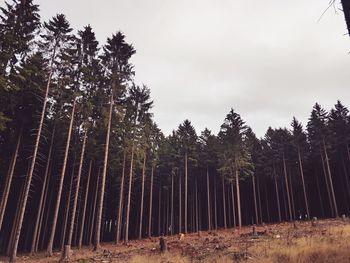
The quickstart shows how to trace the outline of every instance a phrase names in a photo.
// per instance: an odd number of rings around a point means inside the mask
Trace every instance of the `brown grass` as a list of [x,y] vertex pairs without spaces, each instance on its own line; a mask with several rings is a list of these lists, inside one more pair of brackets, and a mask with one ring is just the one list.
[[[169,251],[163,254],[159,253],[158,238],[131,241],[128,246],[121,245],[117,246],[111,243],[104,244],[101,251],[95,252],[90,248],[85,248],[81,250],[74,250],[70,261],[83,263],[98,262],[164,263],[211,262],[216,263],[239,262],[284,263],[333,263],[350,262],[350,223],[340,220],[323,220],[318,222],[316,226],[312,226],[310,222],[298,222],[295,227],[292,223],[275,224],[257,227],[258,236],[252,236],[252,227],[244,227],[240,230],[236,229],[219,230],[214,232],[201,232],[201,234],[189,234],[181,241],[177,236],[167,237]],[[56,252],[53,258],[46,258],[44,253],[31,257],[23,255],[18,258],[18,262],[58,262],[61,253]]]

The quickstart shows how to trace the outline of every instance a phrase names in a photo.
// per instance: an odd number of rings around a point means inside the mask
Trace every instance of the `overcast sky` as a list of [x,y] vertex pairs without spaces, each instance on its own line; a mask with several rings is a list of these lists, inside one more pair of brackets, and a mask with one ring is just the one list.
[[74,29],[81,29],[88,24],[92,26],[100,43],[104,44],[107,37],[120,30],[126,35],[128,42],[133,44],[137,51],[132,60],[135,67],[137,84],[147,84],[151,90],[155,105],[153,109],[155,120],[167,135],[187,118],[192,122],[198,133],[206,127],[217,133],[226,115],[232,106],[253,129],[259,137],[265,134],[266,129],[270,126],[275,128],[289,126],[293,116],[302,121],[305,126],[313,105],[318,102],[327,109],[331,108],[339,98],[345,105],[350,107],[350,39],[346,32],[345,22],[341,11],[335,12],[331,7],[318,23],[318,19],[327,7],[329,0],[247,0],[99,0],[42,0],[36,1],[40,6],[42,19],[47,20],[58,13],[64,13]]

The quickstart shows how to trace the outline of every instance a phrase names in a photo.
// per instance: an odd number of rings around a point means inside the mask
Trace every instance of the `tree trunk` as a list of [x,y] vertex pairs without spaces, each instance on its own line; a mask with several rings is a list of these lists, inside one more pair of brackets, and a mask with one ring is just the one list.
[[74,156],[73,166],[70,183],[69,192],[68,192],[66,208],[64,218],[64,225],[62,229],[61,240],[60,247],[61,245],[61,251],[63,251],[66,238],[66,231],[68,223],[69,214],[71,202],[71,195],[73,187],[74,176],[75,170],[75,165],[76,157]]
[[122,176],[121,180],[119,196],[119,200],[117,224],[116,229],[117,227],[116,236],[116,244],[118,244],[120,240],[120,236],[122,223],[122,216],[123,206],[124,188],[125,173],[126,159],[126,151],[124,151],[123,161]]
[[45,94],[43,100],[43,104],[38,130],[34,147],[34,151],[32,157],[31,163],[31,167],[25,183],[25,191],[23,200],[19,214],[19,218],[16,231],[15,237],[14,244],[10,258],[10,262],[15,262],[17,254],[17,250],[20,236],[22,227],[23,220],[25,212],[32,179],[36,162],[37,154],[39,146],[40,139],[45,116],[47,101],[51,80],[53,73],[52,66],[53,62],[56,52],[56,48],[54,48],[53,54],[51,58],[51,66],[46,87]]
[[260,191],[259,176],[257,176],[257,181],[256,179],[257,187],[257,193],[258,199],[259,215],[260,220],[259,223],[261,224],[263,220],[262,215],[262,210],[261,195]]
[[92,167],[92,160],[90,160],[89,167],[88,175],[86,184],[86,188],[84,200],[82,215],[79,234],[78,249],[81,249],[82,245],[85,222],[86,212],[88,198],[89,190],[90,179]]
[[293,220],[291,204],[290,195],[289,186],[288,182],[286,166],[284,152],[283,153],[283,163],[284,173],[286,188],[287,198],[288,204],[289,218],[291,222]]
[[174,226],[173,228],[174,220],[173,220],[174,218],[174,212],[173,214],[174,210],[174,172],[172,172],[171,183],[171,235],[173,235],[173,230]]
[[179,173],[179,233],[183,232],[182,231],[182,204],[181,195],[182,197],[181,190],[181,173]]
[[49,169],[51,162],[51,158],[55,132],[55,127],[54,125],[48,154],[48,159],[46,164],[43,183],[40,197],[39,201],[39,205],[34,228],[32,241],[31,248],[31,254],[34,254],[36,247],[38,236],[38,232],[39,226],[41,219],[43,204],[45,200],[44,197],[46,193],[48,179]]
[[210,200],[210,187],[209,174],[209,170],[207,165],[206,182],[207,180],[207,203],[208,219],[208,229],[210,232],[211,228],[211,217]]
[[134,152],[134,143],[133,141],[132,147],[131,158],[130,167],[129,180],[128,195],[127,206],[126,219],[126,223],[125,238],[124,243],[127,244],[129,240],[129,217],[130,213],[131,197],[132,184],[133,170]]
[[158,201],[158,236],[162,235],[161,234],[161,199],[162,193],[161,189],[162,185],[161,187],[161,181],[159,186]]
[[50,234],[49,237],[47,249],[48,256],[52,256],[53,251],[52,253],[54,239],[57,225],[58,215],[61,199],[63,185],[66,168],[68,155],[69,152],[70,142],[72,132],[72,128],[74,120],[75,108],[76,104],[76,100],[74,97],[74,99],[71,116],[67,139],[62,170],[59,183],[58,190],[57,198],[54,212],[53,221]]
[[9,171],[8,171],[2,196],[1,195],[0,206],[0,230],[1,232],[3,220],[5,213],[6,208],[9,194],[11,186],[13,176],[17,160],[17,159],[19,148],[21,141],[23,128],[21,126],[18,136],[16,145],[15,150],[13,154],[12,159],[10,163]]
[[325,213],[322,199],[321,194],[320,186],[319,181],[317,176],[316,177],[317,192],[318,194],[320,205],[322,218],[323,217],[325,216]]
[[[50,215],[52,201],[53,199],[53,192],[55,191],[50,191],[49,200],[48,199],[47,209],[45,217],[45,222],[44,224],[42,238],[40,244],[40,250],[44,250],[44,248],[46,245],[45,241],[46,241],[47,234],[48,230],[48,223]],[[52,166],[51,169],[52,171]],[[52,177],[52,174],[51,175]],[[53,181],[53,178],[52,179]]]
[[80,181],[81,177],[82,169],[84,158],[86,141],[87,137],[87,129],[84,134],[83,143],[81,152],[80,161],[77,178],[76,187],[73,204],[72,213],[69,231],[68,235],[67,248],[70,252],[70,250],[72,242],[72,238],[74,229],[74,225],[75,221],[76,211],[78,199],[80,187]]
[[[270,217],[269,201],[268,199],[267,190],[266,181],[264,185],[265,195],[266,206],[267,218],[267,222],[269,223],[271,222]],[[275,181],[276,185],[277,187],[277,181]],[[279,204],[279,199],[277,196],[277,198]],[[278,188],[275,190],[277,190],[277,194],[278,192]],[[279,211],[279,217],[280,215],[280,209]],[[278,194],[276,195],[278,196]]]
[[239,171],[237,169],[236,174],[236,186],[237,202],[238,218],[238,225],[240,229],[242,226],[241,211],[240,194],[239,176]]
[[344,159],[344,156],[341,152],[341,158],[342,166],[344,174],[344,176],[346,184],[346,199],[349,200],[350,190],[349,180],[348,179],[348,175]]
[[342,6],[342,10],[343,10],[346,23],[348,32],[349,36],[350,34],[350,4],[348,0],[341,0]]
[[[227,196],[226,198],[228,211],[227,215],[228,213],[228,226],[229,228],[233,226],[232,222],[233,220],[232,216],[231,201],[232,201],[230,195],[230,186],[228,187],[224,187],[228,190],[224,190],[227,191]],[[230,182],[229,183],[230,185]]]
[[302,181],[303,190],[305,205],[306,210],[307,214],[307,218],[309,219],[310,218],[310,214],[308,200],[305,184],[303,168],[301,157],[300,149],[298,146],[298,156],[300,172]]
[[217,220],[217,192],[216,179],[216,175],[214,178],[214,212],[215,226],[216,231],[218,227]]
[[292,179],[291,170],[290,167],[287,174],[288,176],[288,180],[290,188],[290,195],[291,199],[292,213],[293,219],[297,218],[296,217],[295,210],[295,208],[294,193]]
[[236,220],[235,205],[234,192],[233,183],[231,180],[230,184],[231,188],[231,197],[232,207],[233,223],[234,227],[236,227]]
[[253,174],[252,179],[253,193],[255,213],[255,223],[258,224],[259,224],[258,215],[257,201],[256,194],[255,178],[255,174],[254,176]]
[[101,190],[99,193],[98,203],[97,208],[97,212],[95,238],[94,250],[98,250],[100,247],[101,230],[102,218],[103,206],[104,200],[105,184],[107,171],[108,159],[109,146],[110,138],[111,127],[112,115],[114,101],[113,94],[113,90],[112,92],[110,102],[107,131],[106,139],[106,143],[104,157],[104,163],[102,175],[101,180]]
[[16,229],[18,222],[19,219],[20,205],[22,203],[24,195],[24,183],[21,188],[20,195],[20,197],[19,197],[16,210],[14,223],[13,223],[11,231],[10,239],[9,239],[6,253],[7,255],[11,255],[11,250],[13,247],[15,237]]
[[224,176],[222,176],[222,187],[223,203],[223,214],[224,226],[225,230],[227,228],[226,215],[226,202],[225,191]]
[[93,244],[92,243],[92,239],[93,233],[96,228],[95,220],[96,214],[96,210],[98,198],[99,189],[100,181],[100,175],[101,167],[99,167],[97,176],[97,180],[95,190],[94,202],[93,203],[92,215],[90,227],[89,245]]
[[199,215],[198,208],[199,210],[198,205],[198,195],[197,176],[195,179],[195,205],[196,211],[195,209],[196,225],[196,232],[200,231],[199,230]]
[[333,204],[335,211],[335,216],[338,217],[339,217],[339,215],[336,200],[334,190],[332,177],[330,167],[329,160],[326,148],[325,140],[323,137],[323,145],[325,156],[325,157],[328,173],[330,185],[332,196]]
[[329,184],[328,179],[327,173],[324,160],[322,150],[320,145],[320,154],[322,165],[326,186],[328,197],[332,217],[336,216],[335,215],[333,204],[331,196]]
[[46,183],[44,196],[43,199],[44,200],[43,203],[40,216],[38,230],[37,236],[35,244],[34,253],[36,253],[38,252],[39,242],[41,234],[42,229],[42,225],[44,217],[46,204],[49,206],[51,200],[51,196],[48,201],[47,203],[47,201],[48,191],[50,183],[51,172],[52,168],[52,164],[51,164],[49,169],[49,173],[47,177],[48,178]]
[[187,198],[188,194],[188,159],[187,152],[186,150],[185,157],[185,232],[187,235],[187,215],[188,213],[187,208],[188,202]]
[[152,218],[152,210],[153,194],[153,181],[154,169],[154,165],[152,164],[151,176],[150,185],[150,194],[149,207],[149,211],[148,228],[148,237],[151,237]]
[[281,210],[280,206],[279,193],[277,181],[277,177],[275,169],[275,166],[273,166],[274,172],[274,181],[275,185],[276,197],[277,201],[278,211],[279,222],[283,221],[282,220],[281,217]]
[[139,231],[139,240],[141,239],[142,235],[143,215],[144,193],[144,183],[145,179],[146,161],[146,155],[145,155],[143,164],[142,177],[141,194],[141,201],[140,214]]

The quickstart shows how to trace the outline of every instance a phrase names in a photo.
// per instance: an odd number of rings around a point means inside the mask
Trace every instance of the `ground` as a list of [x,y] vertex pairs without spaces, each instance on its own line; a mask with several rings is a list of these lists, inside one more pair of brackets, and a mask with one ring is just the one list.
[[[320,263],[324,262],[331,263],[350,262],[350,220],[346,219],[341,219],[309,221],[264,225],[255,227],[247,226],[240,229],[231,229],[200,232],[179,236],[165,237],[167,243],[168,251],[160,254],[159,245],[159,238],[144,239],[139,241],[130,241],[128,245],[116,245],[112,243],[104,243],[98,252],[94,252],[92,248],[86,247],[80,250],[72,250],[70,261],[83,263],[94,262],[106,263],[111,262],[129,262],[133,263],[146,262],[173,263],[182,262],[213,262],[217,263],[228,262],[239,262],[244,261],[269,263],[276,262]],[[19,255],[17,262],[58,262],[61,255],[58,251],[52,258],[46,258],[44,253],[35,256]],[[5,262],[6,258],[0,259]]]

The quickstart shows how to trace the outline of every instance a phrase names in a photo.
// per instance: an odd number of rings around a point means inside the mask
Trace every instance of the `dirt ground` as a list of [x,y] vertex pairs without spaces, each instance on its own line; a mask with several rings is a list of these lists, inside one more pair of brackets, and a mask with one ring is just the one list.
[[[242,261],[255,262],[327,262],[350,262],[350,221],[347,219],[320,220],[316,222],[306,221],[256,226],[247,226],[240,229],[232,229],[209,231],[202,231],[181,236],[177,235],[165,237],[167,244],[167,252],[161,254],[159,246],[159,238],[155,238],[130,241],[128,245],[108,243],[103,243],[101,250],[95,252],[87,246],[80,250],[73,249],[70,258],[70,262],[99,262],[103,263],[114,262],[160,262],[164,263],[177,262],[238,262]],[[60,262],[61,252],[55,252],[53,257],[47,258],[43,252],[33,256],[19,255],[17,262]],[[7,258],[0,258],[0,262],[7,262]]]

